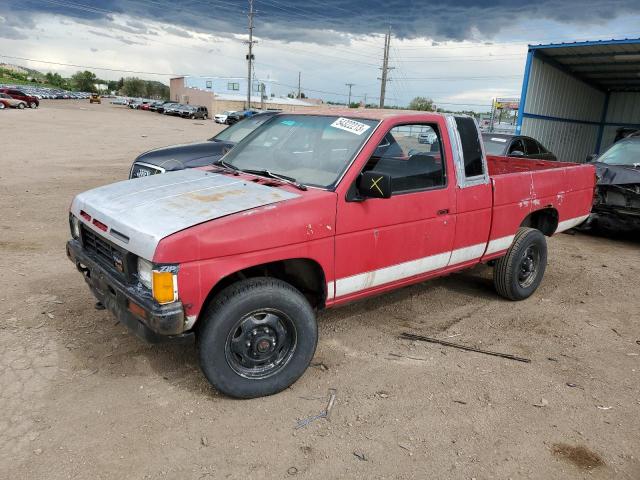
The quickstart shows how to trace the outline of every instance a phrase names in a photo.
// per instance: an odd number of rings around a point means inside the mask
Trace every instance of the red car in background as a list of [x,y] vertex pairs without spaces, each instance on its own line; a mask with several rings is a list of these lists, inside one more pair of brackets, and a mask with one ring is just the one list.
[[16,108],[23,109],[26,107],[26,103],[20,100],[15,99],[6,94],[0,93],[0,109],[11,108]]
[[24,102],[31,108],[39,108],[39,100],[37,97],[29,95],[20,90],[12,88],[8,88],[0,88],[0,93],[6,94],[15,99],[20,100]]
[[149,103],[144,103],[138,107],[140,110],[144,110],[149,111],[151,106],[151,104]]

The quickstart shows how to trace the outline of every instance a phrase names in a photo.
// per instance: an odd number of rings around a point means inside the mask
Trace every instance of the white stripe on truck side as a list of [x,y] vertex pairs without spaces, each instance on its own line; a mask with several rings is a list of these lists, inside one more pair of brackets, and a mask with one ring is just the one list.
[[[511,235],[491,240],[486,244],[482,243],[405,262],[391,266],[338,279],[334,282],[328,282],[328,299],[334,298],[333,291],[335,284],[335,297],[339,297],[389,283],[462,263],[480,258],[484,255],[491,254],[506,250],[510,247],[516,235]],[[589,215],[585,215],[559,222],[556,233],[562,232],[582,223]]]

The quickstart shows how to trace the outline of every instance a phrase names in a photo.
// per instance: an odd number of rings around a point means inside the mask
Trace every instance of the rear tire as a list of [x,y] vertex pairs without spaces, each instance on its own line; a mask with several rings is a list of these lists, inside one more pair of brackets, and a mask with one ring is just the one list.
[[25,107],[25,104],[23,103],[19,103],[17,108],[22,109],[26,108]]
[[0,109],[4,109],[5,108],[5,104],[1,102],[0,103]]
[[511,246],[505,255],[496,261],[493,276],[495,288],[499,295],[510,300],[524,300],[533,294],[541,283],[547,265],[547,251],[546,238],[539,230],[530,228],[520,228],[517,233]]
[[216,296],[204,314],[197,335],[200,365],[206,377],[213,386],[226,395],[238,398],[252,398],[274,394],[292,385],[305,371],[314,355],[317,342],[317,325],[314,312],[310,304],[300,292],[289,284],[277,279],[263,277],[244,280],[229,286]]

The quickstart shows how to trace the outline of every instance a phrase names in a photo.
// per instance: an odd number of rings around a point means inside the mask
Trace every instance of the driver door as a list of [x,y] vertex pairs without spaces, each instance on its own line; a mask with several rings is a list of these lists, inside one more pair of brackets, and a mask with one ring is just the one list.
[[[445,268],[449,261],[455,233],[455,194],[453,177],[442,151],[438,124],[416,123],[395,126],[388,131],[362,170],[389,174],[392,180],[392,196],[388,198],[375,198],[359,199],[356,184],[352,185],[346,197],[339,200],[337,213],[335,249],[335,297],[337,301],[352,299],[416,280]],[[428,133],[431,143],[418,142],[420,134],[423,142]]]

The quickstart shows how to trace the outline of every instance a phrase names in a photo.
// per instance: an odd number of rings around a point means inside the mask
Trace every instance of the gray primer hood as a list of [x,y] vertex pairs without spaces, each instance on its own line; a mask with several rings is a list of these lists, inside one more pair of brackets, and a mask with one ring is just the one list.
[[[124,181],[97,188],[77,195],[72,202],[71,211],[84,224],[110,241],[143,258],[151,260],[161,239],[192,226],[224,216],[298,197],[298,195],[276,187],[270,187],[236,177],[217,174],[199,170],[190,169]],[[110,228],[105,232],[92,225],[80,216],[81,209]]]

